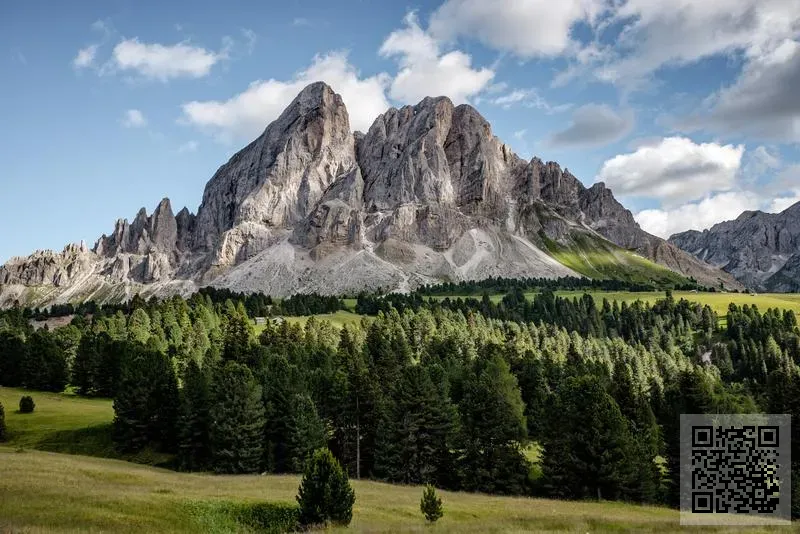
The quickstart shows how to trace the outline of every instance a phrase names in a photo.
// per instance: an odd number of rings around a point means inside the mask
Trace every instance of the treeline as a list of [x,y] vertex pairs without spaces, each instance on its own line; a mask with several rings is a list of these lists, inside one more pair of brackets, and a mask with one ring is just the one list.
[[620,280],[606,279],[594,279],[568,276],[557,278],[512,278],[492,277],[480,280],[453,282],[446,282],[439,284],[422,286],[415,291],[423,296],[432,295],[441,296],[480,295],[486,292],[493,293],[506,293],[514,289],[519,289],[523,291],[546,290],[625,291],[640,292],[658,291],[668,289],[689,291],[693,290],[715,292],[715,287],[707,288],[698,284],[693,278],[689,278],[685,284],[673,284],[668,287],[655,283],[639,283]]
[[582,499],[595,498],[677,504],[680,413],[792,413],[800,430],[800,332],[793,312],[730,306],[724,329],[710,308],[668,296],[654,305],[598,303],[589,295],[566,300],[546,290],[529,300],[516,288],[495,304],[489,299],[425,299],[418,295],[392,295],[378,299],[359,298],[359,306],[377,306],[375,316],[341,329],[311,317],[303,327],[289,321],[269,321],[257,336],[244,301],[216,302],[210,294],[129,303],[130,312],[97,310],[91,317],[76,316],[69,326],[34,332],[21,309],[0,312],[0,384],[58,391],[68,382],[82,394],[114,397],[113,439],[121,450],[134,451],[149,447],[174,454],[176,468],[226,473],[297,472],[314,449],[327,445],[352,476],[407,483],[430,483],[450,489]]

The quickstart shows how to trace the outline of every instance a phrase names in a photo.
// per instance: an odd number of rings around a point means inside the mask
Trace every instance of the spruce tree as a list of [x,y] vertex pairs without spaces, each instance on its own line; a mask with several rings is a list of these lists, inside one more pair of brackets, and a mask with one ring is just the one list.
[[435,522],[443,516],[443,511],[442,500],[438,496],[434,487],[429,484],[425,486],[421,500],[420,508],[427,521],[431,523]]
[[402,370],[391,409],[388,439],[384,444],[385,450],[377,452],[381,456],[376,459],[388,479],[405,483],[444,482],[449,473],[451,450],[456,418],[456,413],[443,392],[438,391],[432,380],[426,367],[419,365],[411,365]]
[[176,430],[179,405],[179,395],[176,378],[171,364],[165,355],[148,350],[141,346],[130,345],[123,356],[122,376],[114,402],[115,416],[113,430],[114,439],[117,446],[122,452],[136,452],[151,443],[156,444],[163,450],[174,451],[177,441]]
[[306,463],[310,458],[314,451],[327,445],[325,424],[320,418],[313,400],[308,395],[298,394],[293,398],[291,423],[289,430],[289,466],[293,472],[302,472]]
[[210,407],[208,378],[206,372],[200,369],[196,362],[190,361],[184,374],[183,387],[181,391],[181,408],[179,422],[179,432],[178,463],[182,470],[199,470],[207,467],[210,461],[211,453],[209,431],[209,413]]
[[210,386],[210,426],[209,431],[213,470],[219,473],[251,473],[258,472],[261,465],[263,454],[263,436],[265,421],[261,387],[254,378],[249,368],[239,363],[227,361],[214,370]]
[[307,526],[330,524],[347,526],[352,521],[352,508],[355,501],[355,494],[349,483],[347,475],[338,462],[327,448],[323,448],[316,451],[306,466],[298,493],[297,498],[300,509],[300,523]]
[[611,499],[624,497],[632,477],[631,466],[634,449],[628,426],[616,402],[605,390],[600,379],[594,376],[569,377],[558,391],[553,414],[558,423],[548,427],[548,434],[544,440],[543,477],[551,495],[561,497]]
[[524,413],[524,406],[516,378],[511,374],[508,364],[498,355],[486,361],[476,360],[470,373],[463,385],[463,395],[459,407],[461,417],[462,469],[462,481],[465,489],[501,493],[523,493],[526,488],[529,467],[520,449],[520,444],[526,437],[526,423]]
[[26,361],[28,357],[28,351],[23,336],[17,331],[0,331],[0,385],[8,387],[20,387],[24,385],[26,370]]

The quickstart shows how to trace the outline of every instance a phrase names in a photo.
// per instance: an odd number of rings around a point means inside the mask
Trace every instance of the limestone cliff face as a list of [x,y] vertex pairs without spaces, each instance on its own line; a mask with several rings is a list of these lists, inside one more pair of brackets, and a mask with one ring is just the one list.
[[206,186],[196,217],[185,208],[175,215],[168,199],[163,199],[150,216],[143,207],[130,223],[123,218],[89,250],[84,246],[69,247],[61,253],[39,252],[27,258],[16,258],[0,268],[0,306],[18,298],[36,304],[93,298],[100,300],[123,299],[137,292],[158,295],[190,292],[203,284],[282,295],[305,291],[340,293],[370,289],[405,290],[427,282],[495,277],[578,275],[548,254],[548,246],[570,247],[582,237],[624,247],[710,285],[737,285],[733,278],[641,229],[602,183],[588,188],[555,162],[525,161],[492,134],[491,125],[469,105],[454,106],[447,97],[427,98],[417,105],[390,109],[378,117],[366,134],[352,133],[342,98],[321,81],[307,86],[262,134],[218,169]]
[[243,261],[284,237],[289,230],[304,220],[316,206],[325,191],[338,177],[351,171],[355,165],[354,139],[349,127],[349,118],[341,97],[322,82],[305,87],[278,119],[269,125],[261,136],[234,156],[216,172],[206,187],[195,223],[193,245],[196,250],[208,253],[211,265],[227,267]]
[[722,222],[702,232],[692,230],[671,236],[669,241],[675,245],[701,259],[730,273],[747,286],[754,289],[776,291],[800,291],[800,202],[777,214],[771,214],[758,211],[745,211],[735,220]]

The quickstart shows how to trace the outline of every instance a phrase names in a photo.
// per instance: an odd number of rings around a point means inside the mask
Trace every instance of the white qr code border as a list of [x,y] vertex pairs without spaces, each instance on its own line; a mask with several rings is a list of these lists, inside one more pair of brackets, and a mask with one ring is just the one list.
[[[791,525],[791,415],[782,414],[681,414],[680,422],[680,524],[687,526],[712,525],[737,526]],[[759,459],[759,465],[753,465],[752,459]]]

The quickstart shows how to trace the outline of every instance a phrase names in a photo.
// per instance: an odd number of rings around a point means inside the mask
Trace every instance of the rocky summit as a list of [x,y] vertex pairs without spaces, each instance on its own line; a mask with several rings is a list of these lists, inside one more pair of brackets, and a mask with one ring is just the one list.
[[673,235],[668,241],[703,260],[716,266],[731,274],[751,289],[784,292],[800,292],[800,203],[796,203],[780,213],[775,214],[758,211],[745,211],[737,219],[720,223],[702,232],[693,230]]
[[37,305],[80,300],[116,301],[141,293],[145,296],[189,293],[204,285],[282,296],[299,292],[352,293],[364,290],[409,290],[421,284],[492,277],[559,277],[563,275],[624,278],[632,273],[647,277],[688,276],[710,286],[741,287],[732,276],[641,230],[631,215],[601,182],[587,189],[566,168],[535,158],[526,162],[492,134],[490,124],[469,105],[454,106],[447,97],[426,98],[417,105],[387,110],[375,120],[367,133],[352,132],[343,99],[322,81],[307,86],[262,134],[223,165],[207,184],[196,216],[184,208],[176,216],[167,198],[150,215],[142,208],[132,222],[118,220],[111,235],[103,235],[90,251],[84,244],[67,246],[62,252],[39,251],[26,258],[14,258],[0,268],[0,304],[21,303]]

